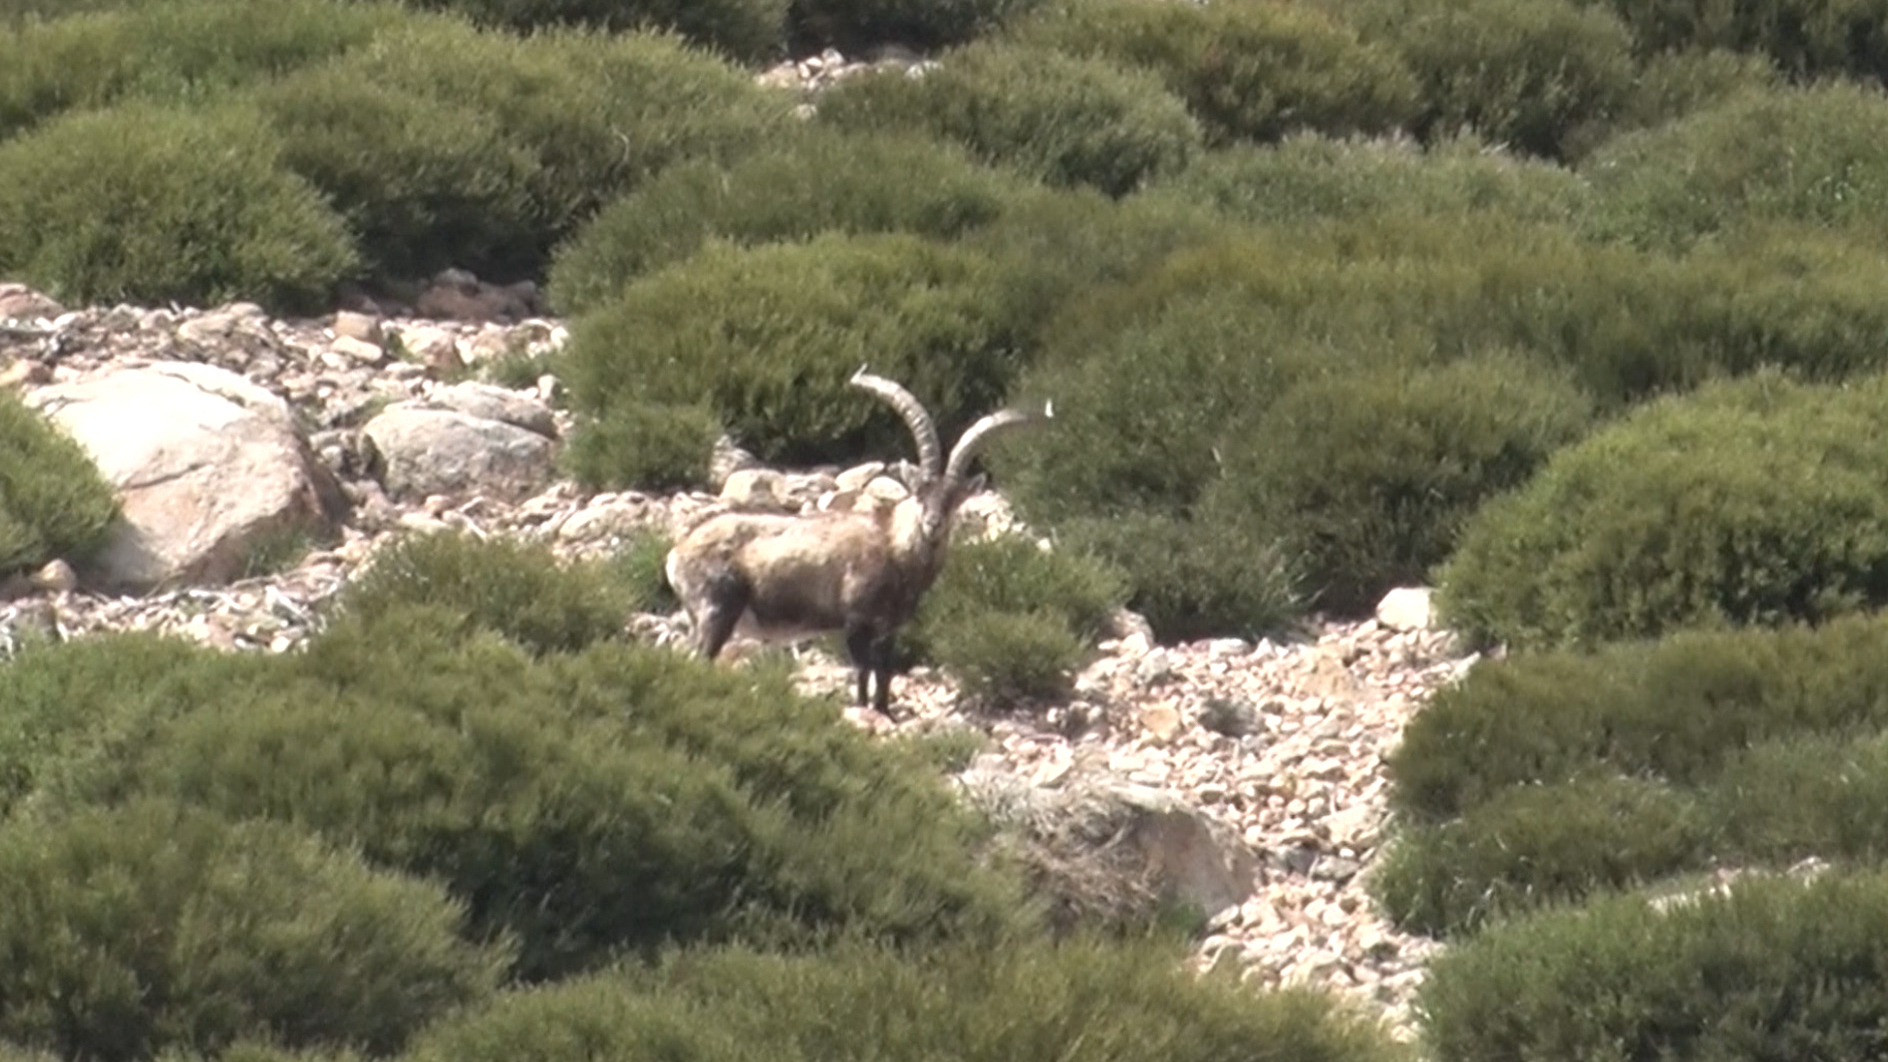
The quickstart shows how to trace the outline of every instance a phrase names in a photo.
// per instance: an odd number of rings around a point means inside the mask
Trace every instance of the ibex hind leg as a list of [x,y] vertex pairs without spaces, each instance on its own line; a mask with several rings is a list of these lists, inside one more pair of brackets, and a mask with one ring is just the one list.
[[732,636],[748,606],[749,595],[744,586],[731,578],[712,582],[706,601],[694,617],[696,648],[704,659],[715,660]]

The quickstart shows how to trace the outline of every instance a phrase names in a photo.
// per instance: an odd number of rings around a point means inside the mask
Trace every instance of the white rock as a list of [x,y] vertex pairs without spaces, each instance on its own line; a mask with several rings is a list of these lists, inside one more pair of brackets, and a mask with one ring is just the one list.
[[82,444],[119,495],[123,514],[101,551],[79,568],[82,581],[91,586],[141,591],[182,581],[217,584],[241,574],[259,541],[298,526],[313,534],[326,533],[344,505],[337,486],[300,441],[285,401],[228,370],[193,362],[168,362],[144,368],[120,369],[76,382],[43,387],[28,398]]
[[1400,587],[1391,590],[1382,598],[1376,610],[1376,620],[1385,627],[1397,631],[1418,631],[1431,629],[1434,622],[1431,589],[1426,587]]

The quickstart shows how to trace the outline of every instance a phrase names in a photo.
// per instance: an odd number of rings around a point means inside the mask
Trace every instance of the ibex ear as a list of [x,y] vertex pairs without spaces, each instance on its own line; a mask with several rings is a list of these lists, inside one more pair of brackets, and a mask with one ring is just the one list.
[[968,498],[980,493],[987,487],[987,474],[979,473],[963,482],[959,490],[959,498]]

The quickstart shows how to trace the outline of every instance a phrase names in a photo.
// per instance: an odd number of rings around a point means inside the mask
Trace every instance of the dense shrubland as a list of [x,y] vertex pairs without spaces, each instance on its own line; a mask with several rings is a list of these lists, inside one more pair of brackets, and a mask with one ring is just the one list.
[[[1397,822],[1375,889],[1399,923],[1459,940],[1425,996],[1438,1059],[1877,1057],[1883,831],[1882,605],[1888,596],[1886,228],[1888,10],[1876,3],[1545,0],[712,0],[412,0],[0,0],[0,271],[72,302],[257,300],[283,312],[319,312],[342,282],[408,283],[447,265],[546,282],[575,339],[552,363],[580,420],[564,468],[591,487],[700,486],[717,434],[789,465],[909,456],[903,425],[844,384],[860,363],[909,383],[951,433],[998,404],[1056,400],[1055,426],[995,448],[986,464],[1052,553],[1022,541],[961,549],[909,634],[906,662],[943,664],[986,706],[1061,694],[1116,603],[1144,612],[1162,639],[1277,635],[1318,614],[1363,614],[1389,586],[1427,581],[1467,637],[1509,648],[1420,715],[1393,760]],[[0,978],[0,1057],[575,1057],[575,1044],[666,1045],[677,1057],[1248,1057],[1375,1058],[1383,1045],[1297,995],[1243,1009],[1117,943],[1047,941],[1021,886],[917,758],[860,740],[765,666],[726,674],[618,641],[623,611],[663,607],[658,539],[589,567],[445,536],[387,554],[304,658],[239,660],[130,634],[31,652],[0,670],[0,932],[16,962]],[[114,506],[81,454],[29,411],[0,399],[0,578],[99,546]],[[1827,884],[1654,914],[1634,888],[1673,889],[1723,865],[1780,866],[1813,855],[1842,865]],[[754,82],[759,65],[833,44],[856,56],[885,42],[921,49],[937,65],[858,74],[815,100]],[[926,980],[962,981],[974,1022],[941,1012]]]

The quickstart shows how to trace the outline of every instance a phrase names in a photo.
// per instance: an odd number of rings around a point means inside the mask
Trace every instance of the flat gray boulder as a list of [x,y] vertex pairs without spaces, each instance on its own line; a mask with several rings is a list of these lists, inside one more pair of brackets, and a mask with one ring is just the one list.
[[258,549],[280,543],[283,536],[308,535],[312,540],[332,533],[346,505],[336,483],[302,442],[287,403],[270,392],[227,370],[186,361],[112,370],[83,380],[39,388],[26,399],[70,433],[87,451],[119,495],[123,515],[98,554],[79,569],[85,586],[138,593],[183,583],[216,584],[244,575]]
[[458,410],[398,402],[368,422],[363,429],[385,460],[385,487],[390,497],[416,499],[435,494],[453,496],[479,494],[509,500],[522,500],[550,480],[555,445],[545,435],[511,423]]

